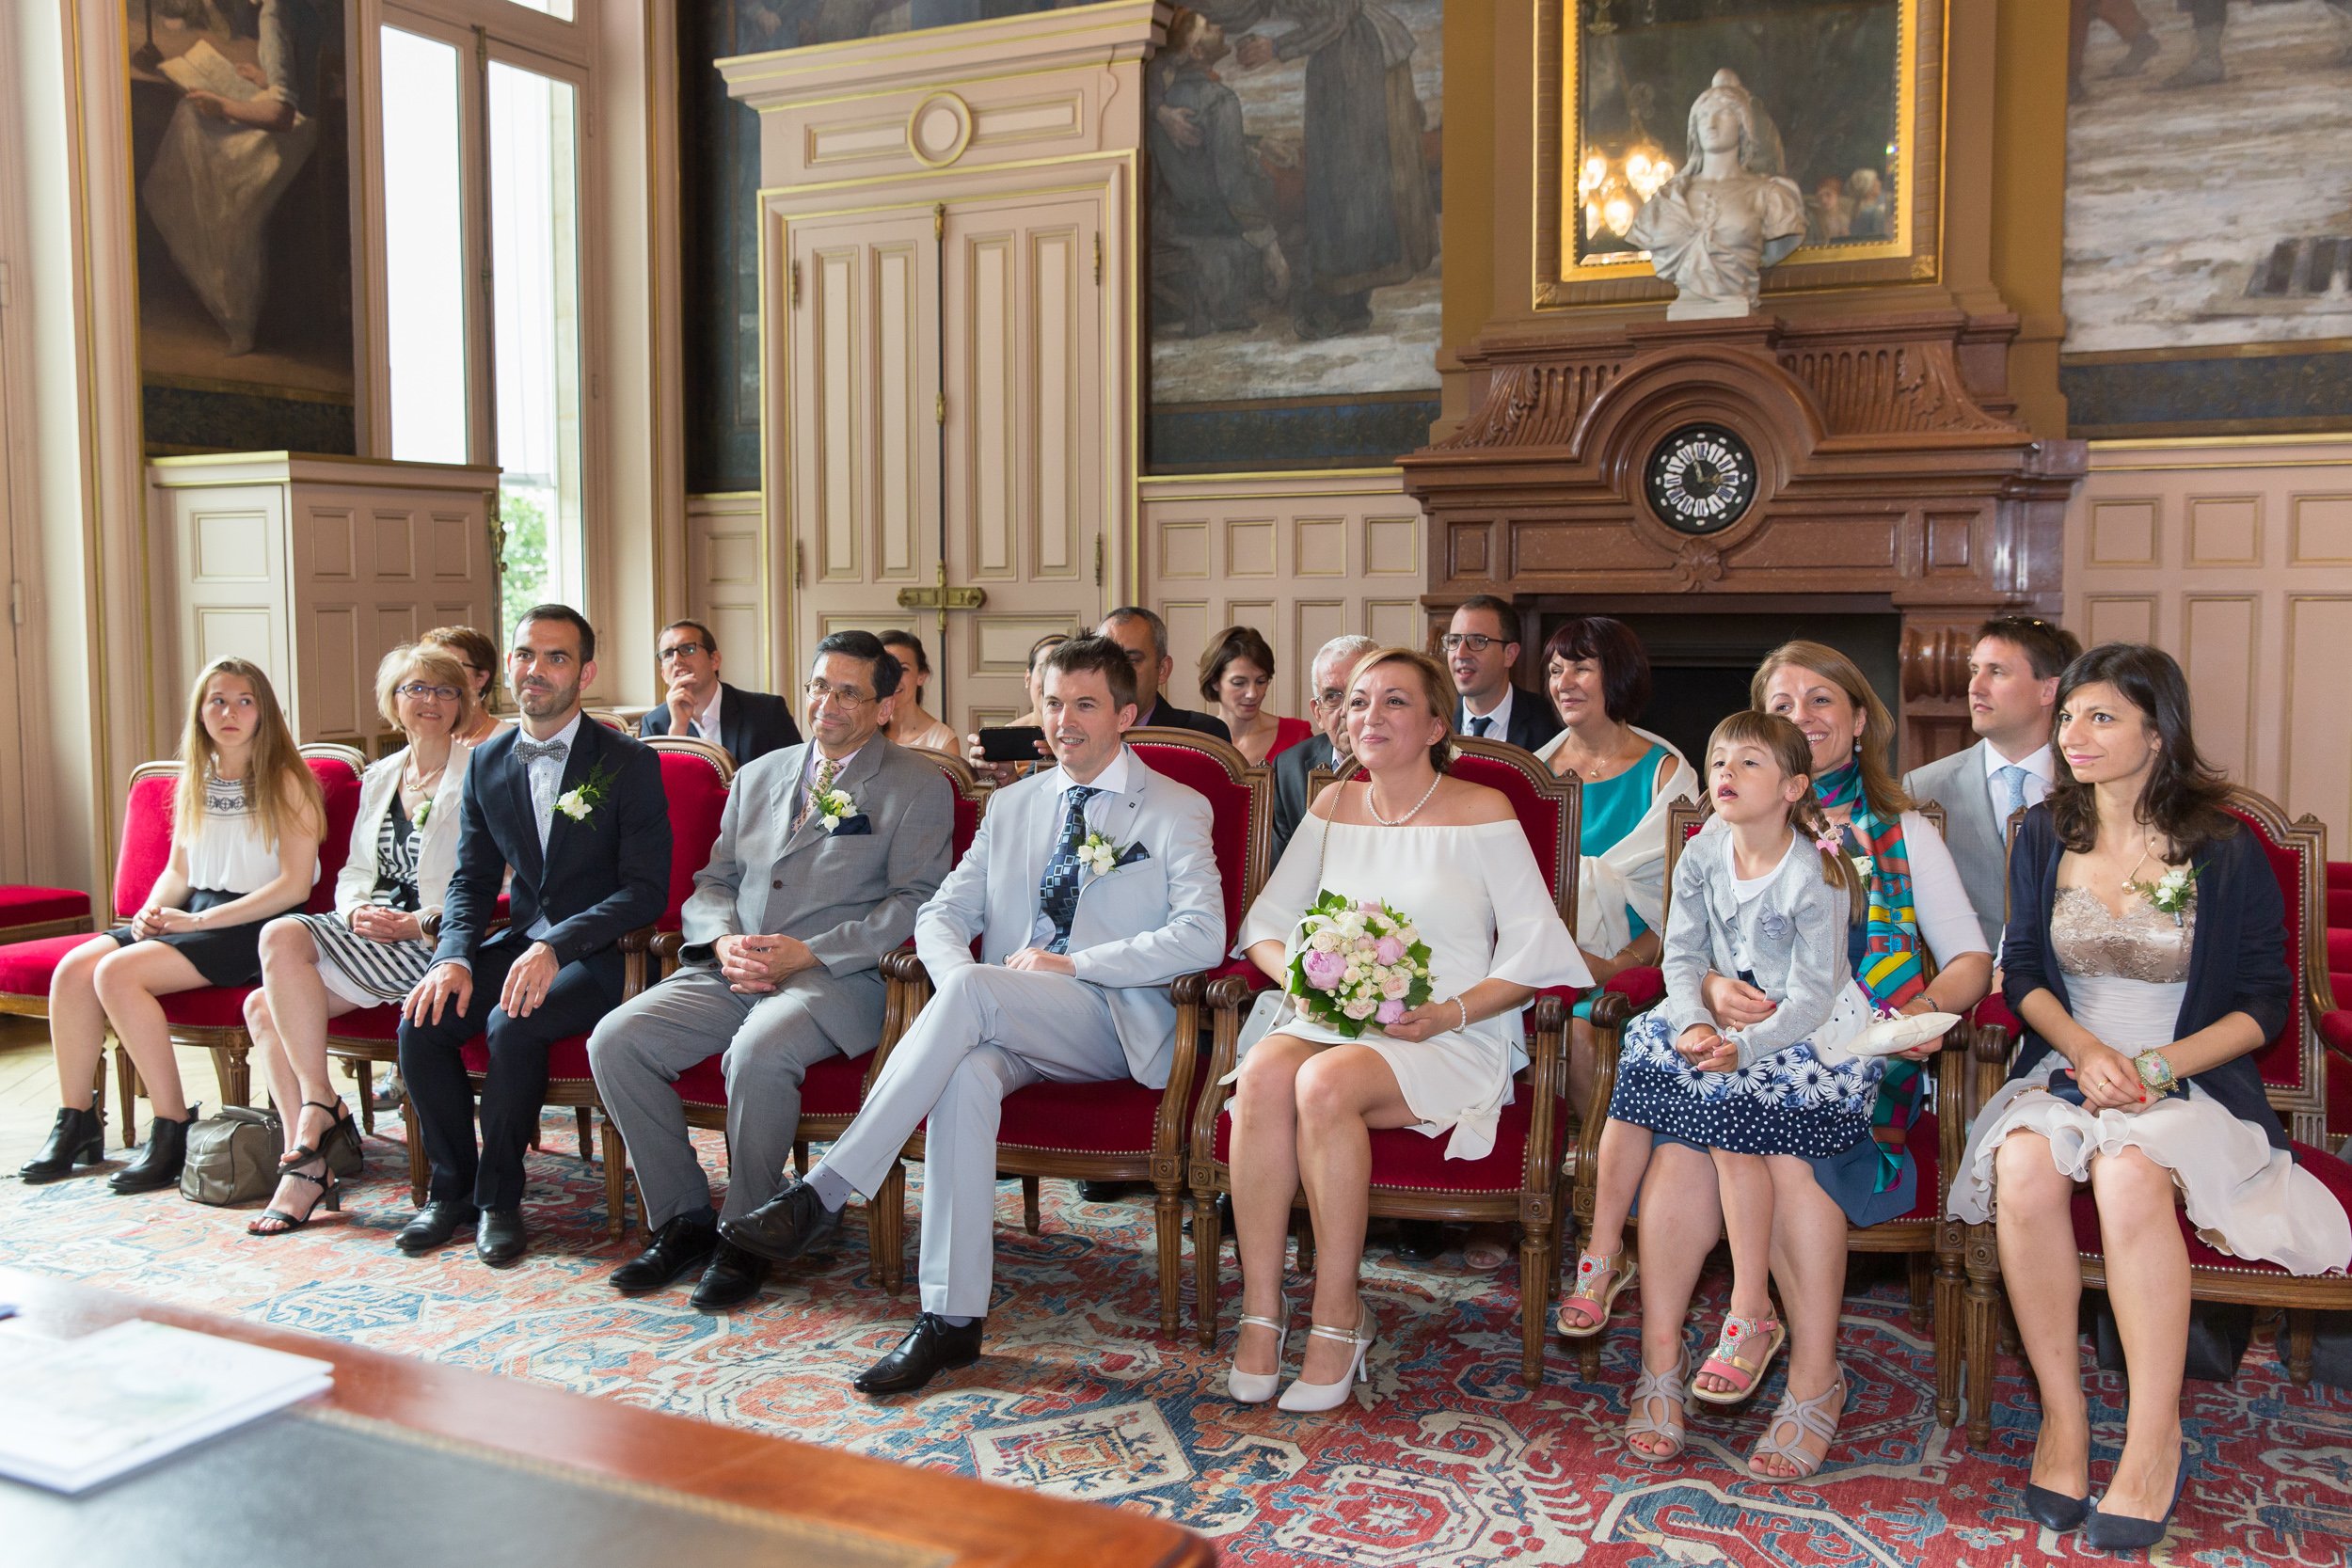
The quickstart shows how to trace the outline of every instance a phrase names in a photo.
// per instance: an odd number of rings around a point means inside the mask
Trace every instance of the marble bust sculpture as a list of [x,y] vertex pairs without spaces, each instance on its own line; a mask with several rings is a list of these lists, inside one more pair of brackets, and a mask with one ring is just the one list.
[[1795,182],[1773,172],[1758,104],[1732,71],[1725,70],[1692,102],[1688,123],[1689,149],[1683,168],[1641,206],[1627,238],[1649,251],[1656,274],[1678,290],[1667,319],[1741,316],[1753,312],[1758,305],[1761,270],[1782,260],[1801,243],[1805,228],[1804,198]]

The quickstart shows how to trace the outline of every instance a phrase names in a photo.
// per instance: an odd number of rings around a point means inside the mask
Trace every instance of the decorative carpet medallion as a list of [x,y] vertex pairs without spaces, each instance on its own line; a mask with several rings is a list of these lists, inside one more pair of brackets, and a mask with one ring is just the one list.
[[[1744,1466],[1786,1381],[1781,1368],[1746,1406],[1692,1406],[1688,1452],[1659,1467],[1634,1462],[1620,1437],[1637,1354],[1631,1295],[1604,1342],[1602,1377],[1589,1386],[1555,1340],[1538,1390],[1520,1384],[1516,1272],[1401,1264],[1375,1240],[1364,1274],[1381,1333],[1356,1400],[1326,1417],[1232,1404],[1222,1393],[1239,1279],[1228,1254],[1218,1349],[1202,1353],[1192,1339],[1191,1258],[1183,1258],[1184,1336],[1158,1337],[1151,1204],[1082,1205],[1066,1182],[1044,1182],[1042,1234],[1025,1233],[1016,1184],[1001,1185],[994,1291],[982,1360],[908,1400],[866,1400],[848,1383],[902,1338],[918,1306],[872,1288],[863,1214],[741,1309],[713,1317],[687,1306],[688,1282],[636,1299],[611,1291],[609,1273],[645,1243],[606,1240],[600,1167],[576,1158],[569,1113],[555,1114],[529,1164],[530,1254],[513,1270],[488,1271],[462,1244],[412,1259],[390,1244],[409,1214],[398,1119],[382,1119],[344,1212],[277,1239],[245,1235],[248,1212],[195,1206],[168,1192],[118,1198],[97,1172],[38,1188],[0,1180],[0,1263],[598,1397],[1169,1517],[1210,1536],[1233,1568],[1440,1568],[1507,1563],[1609,1568],[2016,1568],[2108,1560],[2030,1522],[2021,1506],[2038,1420],[2022,1368],[2005,1359],[1995,1383],[1993,1441],[1979,1453],[1933,1423],[1933,1353],[1897,1280],[1854,1290],[1840,1339],[1851,1405],[1829,1466],[1806,1483],[1767,1484]],[[2256,1339],[2233,1383],[2188,1382],[2182,1410],[2196,1466],[2158,1568],[2342,1568],[2352,1563],[2352,1393],[2289,1386],[2268,1337]],[[2096,1373],[2088,1384],[2101,1481],[2122,1437],[2122,1380]],[[1688,1328],[1696,1352],[1723,1311],[1719,1282]],[[704,1134],[706,1164],[723,1170],[717,1135]]]

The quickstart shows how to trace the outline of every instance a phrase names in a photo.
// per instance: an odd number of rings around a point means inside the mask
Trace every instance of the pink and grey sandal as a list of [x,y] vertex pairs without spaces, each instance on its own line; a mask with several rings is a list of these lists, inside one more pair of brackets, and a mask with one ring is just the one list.
[[1701,1367],[1699,1376],[1712,1375],[1732,1382],[1733,1387],[1716,1390],[1693,1384],[1692,1396],[1706,1402],[1727,1405],[1740,1402],[1752,1396],[1787,1341],[1785,1326],[1774,1319],[1751,1319],[1726,1314],[1715,1347]]
[[1623,1245],[1614,1253],[1605,1258],[1584,1253],[1578,1259],[1576,1283],[1569,1294],[1562,1300],[1554,1320],[1558,1334],[1570,1338],[1591,1338],[1603,1332],[1617,1298],[1638,1276],[1638,1259],[1629,1256]]

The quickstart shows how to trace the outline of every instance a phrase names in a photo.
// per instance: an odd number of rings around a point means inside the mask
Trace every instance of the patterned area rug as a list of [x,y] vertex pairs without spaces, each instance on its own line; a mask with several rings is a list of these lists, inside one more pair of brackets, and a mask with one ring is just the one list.
[[[167,1194],[118,1199],[92,1178],[36,1188],[0,1180],[0,1262],[597,1396],[1167,1516],[1211,1535],[1232,1564],[1468,1564],[2016,1565],[2097,1558],[2075,1537],[2043,1533],[2021,1511],[2036,1418],[2014,1363],[1997,1383],[1994,1452],[1977,1456],[1933,1424],[1931,1351],[1891,1284],[1849,1297],[1845,1339],[1851,1406],[1830,1468],[1803,1486],[1752,1481],[1742,1464],[1782,1381],[1733,1414],[1698,1407],[1686,1456],[1656,1470],[1633,1461],[1618,1437],[1637,1345],[1622,1307],[1599,1386],[1583,1385],[1556,1341],[1539,1394],[1520,1397],[1514,1270],[1478,1275],[1458,1261],[1402,1266],[1375,1244],[1366,1280],[1381,1326],[1369,1400],[1331,1417],[1293,1417],[1224,1400],[1221,1356],[1158,1337],[1148,1205],[1085,1205],[1069,1183],[1045,1182],[1042,1234],[1022,1231],[1018,1184],[1000,1187],[996,1303],[985,1359],[911,1401],[871,1402],[847,1382],[894,1343],[915,1308],[870,1288],[863,1226],[853,1216],[830,1253],[728,1318],[694,1313],[684,1290],[624,1301],[604,1281],[629,1250],[606,1242],[598,1169],[577,1159],[570,1117],[551,1115],[532,1171],[533,1248],[520,1267],[497,1275],[458,1248],[413,1261],[389,1245],[408,1215],[398,1119],[383,1120],[346,1212],[283,1239],[247,1238],[245,1212],[205,1209]],[[2352,1394],[2289,1387],[2265,1338],[2233,1384],[2190,1383],[2186,1418],[2198,1464],[2163,1561],[2222,1568],[2346,1562],[2352,1528]],[[2122,1438],[2121,1378],[2093,1385],[2102,1469]],[[1238,1286],[1228,1254],[1227,1325]]]

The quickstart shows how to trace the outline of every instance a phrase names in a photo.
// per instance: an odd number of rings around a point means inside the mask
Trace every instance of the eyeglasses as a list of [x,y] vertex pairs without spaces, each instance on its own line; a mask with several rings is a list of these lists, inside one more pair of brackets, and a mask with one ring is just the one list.
[[874,699],[865,692],[853,688],[836,687],[820,678],[809,680],[803,689],[811,705],[822,705],[830,700],[845,707],[855,707]]
[[1440,638],[1440,645],[1448,654],[1466,649],[1474,654],[1482,654],[1505,640],[1483,634],[1446,633]]
[[419,701],[429,699],[443,702],[455,701],[460,694],[457,689],[442,685],[430,685],[422,683],[408,683],[396,688],[396,695]]
[[1311,700],[1317,705],[1327,708],[1338,707],[1344,702],[1346,694],[1343,689],[1334,687],[1325,689]]
[[697,641],[686,641],[669,646],[660,650],[658,658],[661,661],[667,661],[674,658],[693,657],[707,652],[712,652]]

